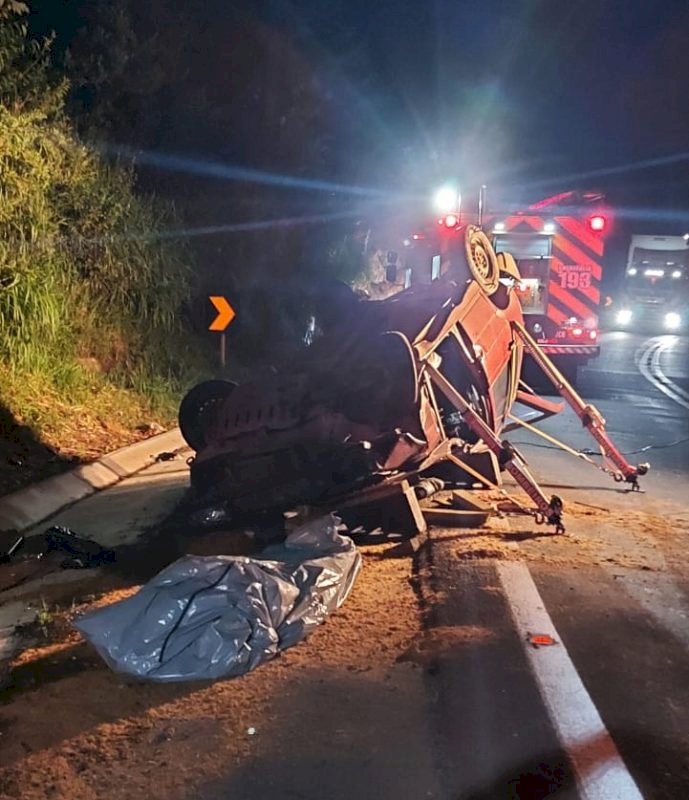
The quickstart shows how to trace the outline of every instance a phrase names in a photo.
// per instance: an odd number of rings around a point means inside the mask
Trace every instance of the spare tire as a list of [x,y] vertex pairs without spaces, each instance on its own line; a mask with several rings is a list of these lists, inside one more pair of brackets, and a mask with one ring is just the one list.
[[478,226],[468,225],[465,234],[465,256],[473,278],[479,285],[486,295],[491,296],[496,292],[499,286],[500,269],[497,257],[493,247],[486,234]]
[[179,425],[182,435],[191,448],[198,451],[206,445],[206,433],[213,420],[216,409],[233,391],[237,384],[231,381],[217,380],[210,380],[198,384],[187,393],[181,402],[178,417]]

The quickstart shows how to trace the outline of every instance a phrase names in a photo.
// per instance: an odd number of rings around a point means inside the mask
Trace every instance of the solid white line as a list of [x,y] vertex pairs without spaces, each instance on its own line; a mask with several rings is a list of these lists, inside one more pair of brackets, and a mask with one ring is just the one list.
[[[662,380],[650,370],[648,361],[651,360],[651,366],[654,366],[654,362],[656,355],[656,350],[659,351],[662,346],[662,341],[655,339],[651,339],[645,349],[640,348],[635,357],[638,368],[643,377],[664,394],[678,404],[689,410],[689,400],[679,393],[683,391],[662,373],[658,367],[659,374],[662,375]],[[658,356],[658,365],[659,361],[660,356]]]
[[651,368],[658,379],[667,386],[675,393],[681,396],[689,402],[689,393],[673,381],[663,372],[661,359],[663,354],[671,347],[671,343],[666,341],[660,343],[653,353],[652,358]]
[[[526,565],[521,562],[504,561],[497,564],[497,571],[510,607],[513,618],[551,720],[574,769],[580,794],[583,800],[642,800],[642,795],[624,763],[592,700],[582,682],[553,624]],[[535,648],[526,641],[530,633],[550,635],[557,641],[557,645]]]

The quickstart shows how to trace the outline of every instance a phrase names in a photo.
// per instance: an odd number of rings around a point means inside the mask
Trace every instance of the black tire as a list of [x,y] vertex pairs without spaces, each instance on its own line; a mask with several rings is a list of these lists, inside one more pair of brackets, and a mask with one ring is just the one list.
[[209,425],[212,421],[214,413],[218,405],[228,397],[238,384],[222,380],[210,380],[198,384],[187,393],[181,402],[178,417],[179,425],[182,435],[191,448],[198,451],[206,445],[205,435]]

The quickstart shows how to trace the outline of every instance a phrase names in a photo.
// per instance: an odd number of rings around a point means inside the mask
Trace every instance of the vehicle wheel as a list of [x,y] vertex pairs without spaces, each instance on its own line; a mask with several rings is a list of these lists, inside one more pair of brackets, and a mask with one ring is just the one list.
[[487,296],[493,295],[499,287],[499,265],[496,254],[486,234],[478,226],[471,225],[466,228],[465,239],[465,253],[468,265],[473,277]]
[[219,404],[227,398],[238,384],[233,382],[221,380],[211,380],[200,383],[189,391],[181,402],[178,416],[179,426],[184,438],[191,448],[197,451],[206,445],[205,436],[209,425],[212,421],[214,412]]

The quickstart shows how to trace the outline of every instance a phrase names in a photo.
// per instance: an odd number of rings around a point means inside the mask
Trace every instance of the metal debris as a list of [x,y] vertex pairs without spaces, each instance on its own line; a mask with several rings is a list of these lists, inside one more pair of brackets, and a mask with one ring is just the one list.
[[0,564],[9,563],[17,552],[21,549],[25,542],[25,537],[18,534],[13,543],[9,546],[5,552],[0,552]]
[[68,528],[61,526],[52,526],[44,532],[45,548],[42,554],[44,556],[55,551],[67,553],[70,557],[61,563],[62,568],[74,568],[79,569],[99,567],[114,562],[116,558],[115,551],[103,547],[95,541],[80,536]]

